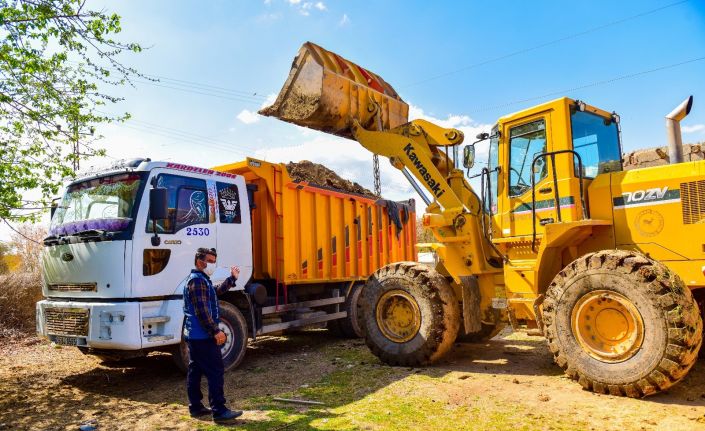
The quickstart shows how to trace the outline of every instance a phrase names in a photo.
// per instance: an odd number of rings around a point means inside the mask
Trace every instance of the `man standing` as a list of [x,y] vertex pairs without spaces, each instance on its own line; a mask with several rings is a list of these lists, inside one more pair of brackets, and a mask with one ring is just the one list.
[[[189,400],[189,411],[192,418],[211,414],[215,423],[234,419],[242,415],[243,411],[231,411],[225,406],[224,387],[224,369],[220,346],[226,342],[226,334],[218,328],[219,314],[218,295],[227,292],[235,284],[240,271],[238,267],[231,267],[231,276],[218,286],[214,287],[210,279],[216,267],[217,252],[214,248],[199,248],[195,255],[195,268],[191,271],[183,291],[185,320],[184,333],[188,345],[189,357],[187,380],[187,392]],[[210,409],[206,408],[202,402],[203,395],[200,388],[200,382],[203,375],[207,378]]]

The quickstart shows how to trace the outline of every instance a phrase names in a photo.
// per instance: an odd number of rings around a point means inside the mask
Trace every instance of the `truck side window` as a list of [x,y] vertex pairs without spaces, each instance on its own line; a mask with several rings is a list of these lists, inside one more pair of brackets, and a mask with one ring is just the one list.
[[[514,127],[510,129],[510,157],[509,180],[509,196],[518,196],[530,190],[531,186],[531,166],[535,156],[546,152],[545,120],[541,119],[529,123]],[[539,159],[536,164],[536,170],[533,174],[536,183],[547,176],[547,164],[544,160]]]
[[220,223],[237,224],[241,224],[241,207],[237,185],[217,182],[217,189],[220,218]]
[[[173,233],[177,232],[185,227],[195,224],[209,223],[209,209],[206,188],[206,182],[201,179],[191,178],[167,174],[160,174],[157,178],[157,187],[168,189],[168,206],[169,218],[165,220],[157,220],[157,229],[158,233]],[[152,232],[152,223],[148,217],[146,232]]]

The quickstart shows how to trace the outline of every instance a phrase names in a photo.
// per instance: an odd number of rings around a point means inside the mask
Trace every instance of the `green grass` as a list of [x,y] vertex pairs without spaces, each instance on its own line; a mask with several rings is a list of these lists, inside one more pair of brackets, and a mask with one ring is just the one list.
[[[324,349],[321,353],[336,365],[336,369],[316,382],[292,392],[243,400],[241,407],[249,411],[261,412],[256,419],[250,419],[238,425],[237,429],[250,430],[329,430],[333,431],[354,430],[371,430],[378,431],[408,429],[455,430],[459,429],[470,430],[526,431],[539,429],[570,430],[587,428],[587,424],[575,421],[571,418],[558,418],[531,411],[519,404],[512,404],[497,400],[490,394],[472,397],[457,404],[450,402],[442,391],[433,385],[450,385],[453,381],[443,369],[411,369],[381,365],[365,348],[346,348],[337,346]],[[312,406],[289,404],[274,401],[273,397],[296,398],[323,402],[326,406]],[[202,422],[194,422],[197,429],[204,431],[219,431],[231,428]]]

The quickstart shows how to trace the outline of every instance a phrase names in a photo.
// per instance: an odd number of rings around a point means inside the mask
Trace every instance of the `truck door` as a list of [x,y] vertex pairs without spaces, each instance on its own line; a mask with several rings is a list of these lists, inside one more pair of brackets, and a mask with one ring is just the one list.
[[142,268],[134,268],[133,275],[135,282],[133,292],[133,297],[148,297],[177,294],[177,288],[194,266],[194,254],[199,247],[216,248],[215,202],[210,203],[207,185],[204,179],[164,173],[156,175],[156,187],[166,188],[168,195],[168,219],[157,221],[156,230],[161,240],[159,245],[155,246],[150,242],[153,232],[151,220],[147,217],[145,225],[136,227],[136,231],[142,229],[141,241],[135,234],[135,262],[142,260]]
[[219,269],[213,277],[215,282],[223,279],[229,275],[228,270],[230,266],[238,266],[241,272],[238,279],[237,288],[243,288],[245,284],[251,277],[253,265],[252,260],[252,238],[250,214],[245,182],[241,180],[233,183],[217,181],[214,185],[217,192],[218,222],[218,235],[217,239],[218,265]]
[[[502,221],[502,236],[506,237],[531,235],[533,227],[532,218],[532,206],[535,205],[537,231],[542,232],[542,223],[547,223],[556,219],[552,177],[552,168],[545,158],[538,158],[532,169],[532,164],[537,156],[552,150],[550,126],[550,117],[548,113],[508,124],[505,129],[508,142],[507,167],[504,173],[507,183],[503,199],[506,205],[502,205],[503,214]],[[535,203],[532,203],[532,176],[535,187]]]

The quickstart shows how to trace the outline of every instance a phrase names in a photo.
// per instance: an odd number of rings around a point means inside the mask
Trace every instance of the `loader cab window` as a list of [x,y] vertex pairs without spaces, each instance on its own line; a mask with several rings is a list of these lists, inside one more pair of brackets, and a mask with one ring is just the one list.
[[499,139],[498,126],[496,125],[492,128],[489,149],[489,153],[488,168],[490,172],[489,175],[489,184],[488,188],[485,192],[487,195],[484,202],[485,206],[485,211],[490,214],[497,214],[498,188],[498,184],[497,184],[499,172],[498,173],[499,157]]
[[[615,121],[589,112],[581,111],[576,111],[571,114],[571,125],[573,148],[580,156],[582,161],[584,178],[595,178],[598,174],[621,171],[622,169],[619,139],[619,132]],[[575,175],[579,176],[578,162],[575,160]]]
[[[196,224],[209,223],[209,207],[205,180],[161,173],[157,178],[157,187],[168,189],[168,220],[157,220],[157,232],[166,234],[175,233],[188,226]],[[147,232],[152,232],[152,224],[148,216]]]
[[543,159],[539,159],[536,165],[536,172],[532,173],[532,164],[534,157],[547,151],[546,144],[545,120],[541,119],[532,122],[511,128],[509,133],[510,137],[510,157],[509,180],[509,196],[518,196],[523,194],[531,189],[532,179],[531,175],[533,174],[536,183],[547,176],[547,164]]

